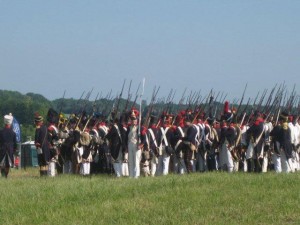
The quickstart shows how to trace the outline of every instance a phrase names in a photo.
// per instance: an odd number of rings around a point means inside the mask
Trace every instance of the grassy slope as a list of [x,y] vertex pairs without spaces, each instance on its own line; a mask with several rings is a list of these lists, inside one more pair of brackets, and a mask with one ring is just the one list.
[[163,177],[132,179],[126,178],[118,179],[106,176],[94,176],[90,178],[63,175],[55,178],[39,178],[36,170],[23,171],[12,171],[8,180],[0,178],[0,224],[300,224],[299,208],[300,192],[300,174],[249,174],[239,173],[235,174],[217,173],[194,174],[181,176],[177,175],[171,175]]

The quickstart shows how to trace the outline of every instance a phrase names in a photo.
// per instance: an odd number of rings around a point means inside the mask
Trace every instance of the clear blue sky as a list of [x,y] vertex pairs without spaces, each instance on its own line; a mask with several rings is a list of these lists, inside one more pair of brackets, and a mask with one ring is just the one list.
[[107,94],[111,88],[116,95],[121,88],[124,79],[133,80],[132,89],[136,89],[142,78],[146,77],[145,98],[149,99],[154,86],[161,86],[159,96],[166,96],[171,88],[176,89],[176,97],[179,99],[184,89],[196,91],[200,90],[203,95],[207,94],[211,88],[228,93],[228,99],[239,98],[247,82],[248,88],[245,97],[255,97],[256,93],[266,88],[270,89],[277,83],[285,82],[291,90],[295,83],[298,91],[300,64],[300,1],[296,0],[235,0],[218,1],[212,0],[178,0],[161,1],[122,0],[116,1],[84,0],[53,0],[49,1],[33,0],[0,0],[0,89],[18,91],[24,94],[30,92],[41,94],[51,100],[61,97],[65,89],[67,98],[79,98],[82,92],[94,88],[94,97],[98,91]]

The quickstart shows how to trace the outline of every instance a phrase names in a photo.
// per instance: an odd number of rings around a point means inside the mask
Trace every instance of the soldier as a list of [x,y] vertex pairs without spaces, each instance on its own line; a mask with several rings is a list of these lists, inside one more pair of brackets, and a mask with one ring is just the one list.
[[50,154],[48,138],[48,130],[46,126],[43,122],[43,118],[39,113],[35,113],[35,123],[36,127],[35,136],[35,145],[37,150],[38,158],[38,163],[40,167],[40,176],[46,176],[48,172],[48,166],[50,159]]
[[293,150],[292,153],[293,157],[292,158],[292,163],[291,167],[292,172],[295,172],[298,168],[299,157],[297,157],[297,147],[299,144],[299,131],[297,125],[297,119],[295,115],[290,115],[289,117],[289,121],[288,125],[291,132],[291,141]]
[[128,127],[126,136],[126,140],[125,142],[128,149],[128,159],[129,173],[129,177],[134,178],[138,178],[140,175],[140,171],[141,153],[144,143],[145,138],[144,137],[139,129],[138,122],[139,111],[135,109],[132,109],[130,117],[131,121],[131,125]]
[[73,166],[72,162],[73,158],[73,154],[75,147],[75,146],[78,142],[80,138],[80,132],[75,130],[74,129],[74,128],[76,124],[76,120],[73,118],[71,118],[68,123],[68,127],[64,127],[66,128],[60,132],[60,138],[65,139],[62,143],[60,149],[60,155],[59,155],[63,164],[63,173],[66,174],[70,174],[74,172],[73,170]]
[[16,133],[12,130],[11,125],[13,120],[13,116],[10,114],[4,116],[4,122],[5,126],[4,127],[0,132],[0,159],[1,175],[7,178],[11,166],[12,167],[14,163],[13,153],[17,150]]
[[219,141],[220,139],[219,160],[219,168],[224,171],[233,172],[234,170],[235,163],[234,162],[236,159],[234,151],[235,151],[235,147],[236,133],[235,126],[232,120],[233,120],[234,115],[230,109],[229,106],[229,102],[225,100],[224,105],[223,113],[221,117],[221,123],[220,136]]
[[99,153],[98,151],[99,147],[99,146],[102,140],[101,139],[96,125],[97,125],[98,116],[93,116],[89,122],[87,127],[87,131],[88,131],[91,137],[91,146],[92,161],[90,164],[91,169],[90,173],[93,174],[99,173],[98,172]]
[[159,153],[157,141],[158,141],[158,129],[156,128],[155,117],[152,115],[150,119],[149,126],[148,130],[147,130],[145,138],[146,138],[146,145],[144,148],[145,151],[145,147],[149,152],[150,159],[150,174],[152,177],[155,176],[158,162],[158,157]]
[[247,131],[249,128],[248,124],[243,120],[241,125],[240,128],[241,136],[239,146],[240,147],[240,151],[241,159],[240,158],[241,165],[240,169],[244,172],[246,172],[248,171],[247,164],[246,155],[246,151],[248,146],[247,139]]
[[191,115],[187,115],[185,118],[185,130],[186,132],[184,138],[181,140],[183,140],[182,144],[182,148],[184,160],[186,167],[188,173],[194,172],[193,165],[194,156],[198,146],[197,145],[197,136],[198,132],[196,128],[192,123],[193,119]]
[[270,132],[273,130],[272,117],[266,118],[265,116],[264,119],[266,119],[264,125],[264,130],[265,134],[264,141],[265,141],[264,148],[263,160],[262,167],[262,172],[267,172],[268,168],[269,161],[270,149],[270,145],[271,141]]
[[[56,125],[58,122],[58,115],[56,111],[51,108],[48,111],[47,115],[48,127],[49,148],[50,152],[50,159],[48,167],[48,175],[52,177],[54,177],[56,174],[56,165],[58,157],[58,148],[59,142],[58,144],[59,139],[58,135],[59,133],[58,129],[56,126]],[[59,167],[61,167],[60,164]]]
[[288,125],[288,114],[285,112],[283,112],[280,116],[280,120],[281,126],[278,133],[278,138],[280,145],[280,152],[281,166],[282,172],[286,172],[287,173],[292,171],[293,170],[292,165],[292,159],[293,155],[292,154],[293,150],[292,143],[291,131]]
[[299,157],[300,149],[300,123],[299,125],[300,121],[299,116],[298,114],[297,117],[296,115],[294,119],[296,122],[296,128],[297,132],[295,133],[299,134],[297,136],[298,144],[296,146],[296,170],[299,171],[300,169],[300,155]]
[[264,130],[264,121],[262,117],[260,112],[256,111],[254,114],[254,121],[247,131],[248,146],[246,154],[246,158],[248,162],[247,169],[248,167],[248,172],[262,172],[262,166],[264,151],[264,143],[265,145],[264,138],[265,133]]
[[128,126],[128,113],[123,113],[123,114],[120,119],[121,121],[122,132],[120,133],[124,134],[123,139],[123,154],[122,171],[122,175],[126,177],[130,176],[129,175],[128,158],[128,154],[127,147],[125,141],[126,141],[126,137],[125,137],[127,132]]
[[220,143],[219,162],[220,169],[225,171],[232,172],[234,167],[233,158],[231,152],[232,152],[235,145],[235,140],[236,136],[234,126],[231,122],[229,126],[228,126],[226,121],[223,120],[221,123]]
[[185,111],[181,111],[177,116],[176,119],[175,124],[176,122],[176,127],[174,127],[174,132],[173,139],[172,143],[173,143],[172,147],[173,147],[175,153],[173,154],[173,158],[174,172],[176,173],[183,174],[187,172],[185,164],[183,158],[182,145],[182,141],[185,135],[184,129],[184,119]]
[[203,114],[199,116],[197,120],[197,124],[193,125],[197,130],[197,142],[198,150],[197,148],[196,161],[198,162],[196,163],[194,163],[194,171],[197,163],[197,166],[198,164],[198,170],[201,172],[203,172],[207,170],[207,158],[206,139],[209,132],[208,124],[207,126],[204,116],[205,118],[205,114]]
[[172,154],[171,145],[171,141],[173,138],[173,133],[171,128],[170,130],[170,122],[169,118],[166,114],[163,119],[163,124],[158,130],[158,138],[157,142],[159,151],[158,157],[158,161],[156,173],[158,175],[166,175],[169,173],[169,169],[170,155]]
[[99,150],[98,148],[99,154],[99,169],[100,173],[110,173],[111,171],[110,153],[108,145],[108,142],[106,137],[109,131],[109,128],[105,122],[104,117],[101,122],[98,125],[98,130],[99,136],[101,139],[102,140],[99,146]]
[[274,165],[274,169],[276,173],[281,173],[282,171],[280,153],[280,132],[281,128],[280,121],[278,121],[278,124],[274,124],[274,126],[269,135],[270,135],[271,139],[270,148],[271,146],[271,155],[272,161]]
[[208,118],[207,120],[209,127],[208,125],[209,130],[206,141],[207,142],[206,146],[207,152],[207,167],[208,171],[212,171],[217,170],[217,167],[216,150],[219,143],[219,139],[217,131],[215,128],[215,122],[216,124],[215,118]]
[[79,173],[84,176],[86,176],[90,175],[90,162],[92,161],[91,146],[91,139],[92,139],[90,135],[87,131],[84,131],[80,133],[80,138],[78,147],[80,159],[80,160],[77,161],[80,163],[80,168]]
[[111,159],[113,164],[115,175],[120,178],[123,174],[122,173],[122,165],[124,158],[123,159],[125,149],[124,146],[124,130],[122,124],[119,123],[119,119],[116,118],[106,137],[109,142],[109,147],[111,155]]

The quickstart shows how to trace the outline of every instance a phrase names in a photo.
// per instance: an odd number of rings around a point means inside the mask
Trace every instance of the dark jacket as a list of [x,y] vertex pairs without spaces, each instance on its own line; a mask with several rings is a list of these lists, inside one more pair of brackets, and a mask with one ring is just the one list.
[[0,131],[0,160],[2,161],[5,156],[9,156],[11,161],[13,162],[13,154],[17,147],[16,136],[15,132],[10,128],[6,127]]

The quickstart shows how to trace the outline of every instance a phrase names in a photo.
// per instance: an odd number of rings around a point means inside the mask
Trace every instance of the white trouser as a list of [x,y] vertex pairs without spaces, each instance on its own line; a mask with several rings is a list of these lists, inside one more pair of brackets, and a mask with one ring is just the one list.
[[251,158],[255,159],[258,158],[262,158],[264,153],[263,148],[264,150],[264,145],[263,143],[260,155],[255,155],[255,153],[254,148],[255,148],[253,143],[251,142],[250,142],[247,149],[246,154],[246,159],[251,159]]
[[90,173],[90,162],[82,162],[80,168],[80,174],[83,175],[89,175]]
[[281,163],[281,159],[280,155],[278,155],[275,153],[273,153],[272,156],[272,160],[274,165],[274,169],[276,173],[280,173],[282,172]]
[[48,173],[47,171],[48,175],[49,176],[54,177],[56,174],[56,170],[55,172],[56,166],[56,162],[53,162],[51,161],[48,166]]
[[199,151],[196,156],[196,157],[198,164],[198,168],[200,172],[208,171],[207,170],[207,152],[203,153],[203,150],[200,154],[200,151]]
[[128,157],[129,175],[131,177],[138,178],[140,175],[140,168],[141,154],[141,150],[139,149],[138,151],[137,146],[137,145],[133,143],[129,142],[128,145]]
[[123,162],[122,165],[122,176],[129,176],[129,174],[128,163]]
[[121,177],[123,175],[122,172],[122,168],[123,154],[120,148],[119,152],[118,157],[113,163],[114,171],[117,177]]
[[295,160],[295,168],[298,172],[300,168],[300,164],[299,155],[296,151]]
[[173,159],[174,173],[176,173],[183,174],[187,172],[186,167],[184,161],[184,159],[180,158],[175,155],[173,155]]
[[[128,162],[123,162],[122,165],[122,175],[125,176],[129,176],[129,173]],[[124,156],[124,160],[128,161],[128,153],[125,153]]]
[[281,164],[282,172],[289,173],[289,172],[293,172],[293,165],[291,157],[289,160],[288,158],[287,160],[286,155],[284,151],[282,149],[280,152]]
[[150,174],[151,176],[155,176],[157,168],[158,160],[158,159],[154,154],[153,156],[150,163],[151,171],[150,169]]
[[262,172],[267,172],[268,164],[268,155],[266,155],[263,157],[262,168]]
[[157,175],[167,175],[169,171],[169,166],[170,156],[166,153],[165,148],[166,147],[162,146],[162,155],[159,156],[158,159],[157,172],[156,170]]
[[233,160],[233,172],[238,172],[239,170],[239,161]]
[[247,160],[245,157],[243,163],[244,167],[243,165],[243,171],[246,172],[248,171],[248,167]]
[[122,163],[120,162],[114,162],[113,165],[114,170],[116,177],[121,177],[122,175]]
[[233,172],[233,166],[234,168],[233,161],[233,160],[230,152],[227,147],[225,143],[221,146],[219,157],[220,167],[220,168],[224,170],[227,170],[229,172]]
[[71,174],[72,172],[72,162],[69,160],[65,161],[65,162],[63,166],[63,173],[66,174]]

